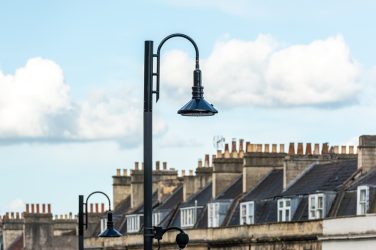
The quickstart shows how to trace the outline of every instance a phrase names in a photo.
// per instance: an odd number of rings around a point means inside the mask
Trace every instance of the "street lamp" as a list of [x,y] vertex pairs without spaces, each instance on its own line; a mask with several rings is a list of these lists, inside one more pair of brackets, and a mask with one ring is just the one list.
[[[86,200],[84,204],[84,197],[83,195],[79,195],[79,206],[78,221],[79,227],[78,229],[79,233],[79,237],[78,246],[79,250],[83,250],[84,248],[84,224],[86,230],[88,227],[88,201],[91,196],[95,194],[101,194],[105,196],[107,198],[109,206],[109,210],[107,212],[107,226],[106,230],[105,230],[98,235],[98,237],[119,237],[123,235],[113,227],[113,218],[111,208],[111,203],[109,198],[108,195],[103,192],[99,191],[95,191],[88,195],[87,199]],[[84,217],[85,215],[85,219],[84,221]]]
[[[193,72],[193,76],[192,99],[180,109],[177,113],[186,116],[211,116],[219,112],[203,98],[203,88],[201,82],[201,71],[199,67],[199,51],[197,46],[193,39],[184,34],[177,33],[167,36],[162,40],[157,49],[157,54],[153,54],[153,41],[145,41],[144,70],[144,132],[144,187],[144,250],[152,250],[153,238],[156,238],[156,233],[152,225],[152,108],[153,94],[156,94],[156,103],[159,99],[160,79],[160,52],[163,45],[166,41],[174,37],[179,37],[184,38],[190,42],[194,47],[196,55],[195,60],[195,68]],[[157,58],[157,67],[156,74],[153,70],[153,59]],[[156,76],[156,90],[153,90],[153,77]]]

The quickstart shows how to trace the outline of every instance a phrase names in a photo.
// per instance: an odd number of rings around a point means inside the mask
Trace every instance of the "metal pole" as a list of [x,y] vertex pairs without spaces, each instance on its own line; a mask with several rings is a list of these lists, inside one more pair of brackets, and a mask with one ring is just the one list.
[[144,250],[152,250],[153,239],[152,218],[152,105],[153,83],[152,85],[153,77],[153,41],[145,41],[144,75],[144,132],[143,130],[144,138]]
[[84,225],[83,218],[84,220],[83,207],[83,203],[84,197],[83,195],[79,195],[79,203],[78,223],[78,249],[80,250],[84,250]]

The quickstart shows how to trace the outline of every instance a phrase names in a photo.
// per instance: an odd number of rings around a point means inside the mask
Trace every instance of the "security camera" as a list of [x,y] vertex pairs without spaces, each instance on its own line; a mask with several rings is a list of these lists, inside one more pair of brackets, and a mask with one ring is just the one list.
[[182,232],[178,233],[180,234],[177,234],[176,238],[176,242],[180,249],[184,249],[188,243],[189,241],[189,237],[186,233]]

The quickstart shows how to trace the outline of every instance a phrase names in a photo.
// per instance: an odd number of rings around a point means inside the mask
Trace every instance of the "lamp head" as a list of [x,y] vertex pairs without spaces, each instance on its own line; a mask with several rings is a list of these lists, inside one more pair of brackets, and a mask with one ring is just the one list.
[[203,92],[203,88],[201,84],[201,70],[197,68],[194,72],[194,83],[192,89],[192,99],[179,110],[178,113],[184,116],[211,116],[219,112],[214,108],[214,106],[205,100],[204,101]]
[[108,211],[107,216],[107,227],[105,231],[101,232],[98,236],[99,237],[120,237],[123,235],[120,232],[115,229],[114,230],[113,224],[112,211]]

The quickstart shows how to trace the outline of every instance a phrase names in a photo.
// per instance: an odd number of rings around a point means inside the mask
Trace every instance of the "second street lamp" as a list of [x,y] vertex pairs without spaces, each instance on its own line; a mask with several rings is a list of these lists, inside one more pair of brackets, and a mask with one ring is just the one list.
[[[153,240],[156,236],[154,228],[152,226],[152,110],[153,94],[156,94],[156,101],[159,101],[160,77],[160,52],[163,45],[166,41],[174,37],[180,37],[190,41],[194,47],[196,56],[195,59],[195,68],[193,72],[193,76],[192,99],[179,110],[178,113],[185,116],[210,116],[216,114],[218,111],[203,98],[203,87],[201,81],[201,71],[199,67],[199,51],[197,46],[193,39],[184,34],[176,33],[177,34],[172,34],[164,38],[159,45],[157,50],[157,54],[154,54],[153,49],[153,41],[145,41],[144,74],[144,148],[144,230],[144,250],[152,250]],[[153,59],[157,57],[157,69],[155,73],[153,70]],[[155,75],[157,79],[156,86],[156,90],[153,90],[153,78]]]

